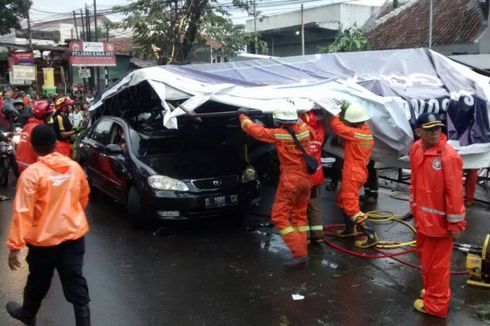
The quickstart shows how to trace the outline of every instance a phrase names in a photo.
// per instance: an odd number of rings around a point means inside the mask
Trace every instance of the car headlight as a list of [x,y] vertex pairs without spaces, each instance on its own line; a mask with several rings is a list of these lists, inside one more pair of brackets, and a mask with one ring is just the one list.
[[187,185],[183,182],[182,181],[165,176],[161,175],[156,175],[148,177],[148,183],[151,188],[159,190],[164,190],[173,191],[171,190],[180,191],[188,191],[189,189]]
[[242,183],[245,183],[256,180],[257,178],[257,173],[254,167],[250,165],[246,167],[242,174],[242,180],[241,178]]

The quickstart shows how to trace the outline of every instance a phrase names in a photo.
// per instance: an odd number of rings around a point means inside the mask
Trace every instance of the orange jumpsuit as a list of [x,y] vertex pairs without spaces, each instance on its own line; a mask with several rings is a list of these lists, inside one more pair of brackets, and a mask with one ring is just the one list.
[[374,145],[374,140],[368,125],[364,123],[359,127],[351,127],[346,125],[337,117],[333,117],[331,124],[332,130],[344,140],[344,159],[341,188],[337,196],[337,203],[339,207],[343,209],[344,213],[354,221],[358,218],[365,215],[360,209],[359,204],[359,191],[367,179],[368,175],[367,167]]
[[18,250],[23,248],[26,243],[39,247],[54,246],[68,240],[75,240],[81,238],[88,230],[88,225],[84,210],[88,203],[89,187],[83,170],[76,162],[56,152],[41,157],[21,174],[18,181],[16,194],[13,204],[13,215],[7,242],[9,250]]
[[[274,144],[276,148],[280,164],[280,177],[275,199],[272,208],[271,218],[273,223],[279,231],[283,239],[294,257],[306,256],[308,254],[307,243],[307,234],[308,230],[307,215],[307,208],[310,197],[311,181],[311,177],[307,171],[306,164],[301,152],[297,149],[291,135],[283,128],[266,128],[254,123],[245,115],[241,113],[240,118],[242,129],[251,136],[260,141]],[[309,151],[312,134],[311,129],[303,122],[301,121],[291,127],[291,128],[306,151]]]
[[415,218],[417,249],[421,262],[425,292],[424,297],[424,309],[430,314],[442,317],[447,316],[451,292],[449,285],[450,281],[450,262],[453,245],[453,240],[449,231],[461,231],[466,227],[465,214],[465,208],[463,202],[462,180],[463,176],[462,161],[460,155],[450,146],[446,144],[446,136],[442,135],[438,144],[424,151],[421,139],[413,144],[410,153],[411,170],[410,207]]
[[[321,161],[322,150],[325,139],[325,125],[322,119],[319,121],[315,120],[315,122],[309,124],[314,133],[314,138],[310,143],[310,154],[317,159],[318,163],[317,171],[311,176],[312,187],[309,204],[308,203],[307,212],[309,228],[309,237],[310,241],[317,242],[323,240],[323,223],[320,212],[320,186],[324,181],[324,173]],[[307,122],[303,115],[302,117],[303,121]]]
[[478,177],[479,169],[468,169],[463,172],[466,172],[465,191],[465,200],[470,205],[474,203],[474,196],[476,188],[476,185],[478,181]]

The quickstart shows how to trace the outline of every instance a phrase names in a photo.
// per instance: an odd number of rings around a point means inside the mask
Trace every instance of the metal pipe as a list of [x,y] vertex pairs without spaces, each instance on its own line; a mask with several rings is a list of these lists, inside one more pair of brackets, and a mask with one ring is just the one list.
[[304,57],[305,53],[305,45],[304,28],[304,8],[302,3],[301,6],[301,40],[302,54]]
[[429,11],[429,49],[433,48],[432,47],[432,37],[433,19],[433,0],[430,0]]

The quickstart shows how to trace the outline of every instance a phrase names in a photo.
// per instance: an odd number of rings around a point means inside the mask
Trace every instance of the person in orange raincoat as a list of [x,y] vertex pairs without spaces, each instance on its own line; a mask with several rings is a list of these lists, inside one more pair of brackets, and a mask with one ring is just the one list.
[[20,172],[24,171],[28,166],[36,162],[37,158],[37,155],[32,148],[30,140],[32,131],[36,126],[46,123],[51,114],[54,112],[54,108],[53,108],[45,101],[37,101],[34,105],[33,113],[34,117],[29,119],[27,123],[23,128],[20,134],[20,140],[16,147],[16,160],[18,164]]
[[279,128],[266,128],[251,121],[247,115],[248,109],[241,109],[240,119],[242,128],[247,134],[260,141],[275,144],[280,164],[280,176],[275,199],[272,207],[271,218],[273,223],[279,231],[284,241],[290,250],[293,257],[284,264],[285,267],[294,268],[304,267],[308,262],[307,234],[308,230],[307,217],[307,208],[310,197],[311,181],[302,152],[296,148],[293,138],[286,128],[292,130],[306,151],[309,151],[313,131],[302,121],[298,121],[298,116],[296,108],[293,103],[283,100],[272,100],[271,104],[274,110],[273,115],[275,122],[279,124]]
[[310,199],[307,210],[309,229],[309,243],[314,244],[322,243],[324,238],[323,231],[323,222],[320,213],[320,193],[319,195],[320,186],[324,181],[324,174],[321,159],[322,150],[325,139],[325,125],[323,119],[318,120],[314,112],[310,111],[301,115],[301,119],[309,125],[314,130],[314,136],[310,143],[310,154],[317,159],[318,163],[317,171],[311,176],[312,189],[311,190]]
[[368,172],[367,168],[374,145],[374,140],[369,127],[365,122],[371,118],[369,116],[364,108],[354,103],[355,104],[343,104],[342,110],[340,116],[334,116],[331,120],[330,125],[332,130],[344,140],[344,158],[341,189],[337,195],[337,204],[344,212],[345,227],[342,231],[338,232],[338,236],[345,237],[360,235],[361,231],[365,234],[354,243],[358,247],[365,248],[376,245],[378,241],[377,237],[373,230],[366,224],[367,214],[361,211],[359,205],[359,191],[366,181],[368,177]]
[[55,152],[56,136],[50,127],[41,124],[33,129],[31,136],[32,145],[39,156],[37,162],[29,166],[20,176],[13,205],[13,215],[7,242],[9,250],[8,264],[11,270],[17,270],[20,266],[20,252],[26,245],[29,249],[26,260],[29,266],[29,273],[24,291],[24,296],[22,305],[12,301],[8,302],[6,308],[9,315],[29,325],[34,325],[43,299],[49,290],[54,270],[56,269],[61,281],[65,297],[74,307],[77,326],[90,326],[89,297],[87,283],[82,273],[85,244],[84,236],[88,231],[88,224],[84,210],[88,203],[89,187],[83,170],[76,162],[67,157]]
[[421,263],[423,279],[423,290],[420,295],[423,297],[414,301],[414,308],[418,311],[443,318],[447,317],[449,301],[451,297],[450,282],[450,262],[454,239],[459,237],[461,231],[465,229],[466,224],[462,185],[463,173],[463,163],[460,156],[447,142],[446,136],[441,133],[442,122],[432,113],[426,113],[419,116],[415,132],[421,138],[412,145],[410,153],[411,175],[410,196],[410,208],[415,218],[416,228],[416,246]]

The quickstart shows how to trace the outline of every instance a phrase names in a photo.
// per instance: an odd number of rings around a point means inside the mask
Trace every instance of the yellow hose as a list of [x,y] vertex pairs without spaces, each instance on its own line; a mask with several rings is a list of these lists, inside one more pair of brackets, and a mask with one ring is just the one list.
[[[409,228],[415,235],[416,231],[414,227],[408,223],[402,220],[396,215],[389,211],[378,210],[374,210],[366,213],[368,215],[368,219],[372,221],[377,223],[388,222],[397,222],[402,224]],[[415,240],[404,242],[400,242],[392,240],[383,240],[378,242],[376,246],[378,248],[389,249],[393,249],[405,247],[413,247],[417,244]]]

